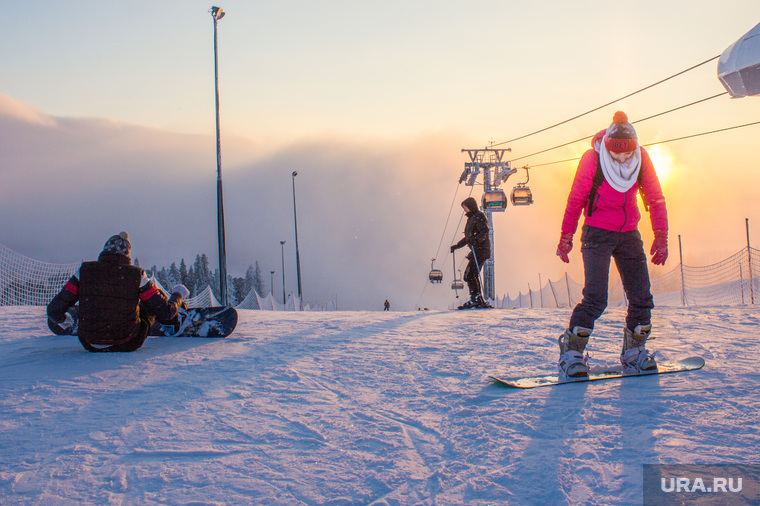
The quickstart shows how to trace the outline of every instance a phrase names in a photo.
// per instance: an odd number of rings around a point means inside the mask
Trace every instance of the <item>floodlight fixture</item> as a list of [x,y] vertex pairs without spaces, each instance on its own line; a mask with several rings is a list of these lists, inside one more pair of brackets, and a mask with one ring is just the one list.
[[218,21],[224,17],[225,13],[220,7],[212,6],[209,12],[213,15],[214,19]]

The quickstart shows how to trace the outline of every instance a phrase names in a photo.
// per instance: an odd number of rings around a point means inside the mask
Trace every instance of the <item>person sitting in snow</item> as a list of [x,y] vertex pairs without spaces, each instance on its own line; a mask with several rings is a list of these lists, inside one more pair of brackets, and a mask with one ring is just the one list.
[[470,300],[462,305],[458,309],[487,308],[491,307],[484,299],[481,292],[480,270],[491,255],[491,245],[489,235],[488,219],[483,212],[479,210],[476,199],[469,197],[461,203],[467,217],[464,233],[465,237],[449,248],[451,252],[468,245],[470,250],[466,257],[469,261],[462,279],[467,283],[470,295]]
[[614,258],[628,302],[626,323],[620,360],[626,370],[642,371],[655,370],[657,365],[653,355],[644,346],[651,332],[651,310],[654,306],[643,243],[637,226],[641,217],[636,200],[636,191],[642,190],[642,199],[649,209],[654,238],[650,252],[653,264],[664,265],[668,255],[668,222],[665,201],[653,164],[646,150],[639,146],[636,132],[624,112],[617,111],[610,127],[597,133],[592,140],[592,149],[587,150],[580,160],[564,213],[557,255],[567,264],[581,212],[585,213],[581,242],[585,281],[582,300],[574,309],[567,329],[558,340],[560,349],[559,372],[562,378],[588,376],[587,356],[584,351],[596,321],[607,307],[610,260]]
[[[188,289],[182,284],[176,285],[169,300],[154,284],[140,267],[132,265],[130,257],[131,245],[126,231],[108,238],[96,262],[83,262],[76,274],[70,278],[63,288],[47,306],[48,326],[55,334],[68,335],[76,332],[83,347],[90,352],[130,352],[139,349],[143,344],[155,320],[167,325],[179,325],[178,310],[189,295]],[[74,307],[79,302],[78,309]]]

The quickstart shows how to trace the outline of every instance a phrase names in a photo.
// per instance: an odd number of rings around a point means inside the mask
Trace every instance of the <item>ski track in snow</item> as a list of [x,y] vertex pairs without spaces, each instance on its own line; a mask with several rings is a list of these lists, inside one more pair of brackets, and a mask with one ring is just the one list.
[[[458,311],[296,313],[241,310],[238,330],[226,339],[150,338],[142,349],[132,354],[88,354],[73,337],[52,336],[46,326],[43,307],[0,307],[0,386],[0,501],[4,504],[545,504],[639,504],[642,500],[642,463],[760,463],[760,374],[758,370],[760,307],[655,308],[653,322],[659,361],[701,355],[708,361],[704,371],[525,390],[503,388],[489,382],[488,374],[516,377],[556,371],[557,339],[570,317],[567,309]],[[598,322],[588,348],[594,364],[616,364],[622,340],[623,310],[610,308]]]

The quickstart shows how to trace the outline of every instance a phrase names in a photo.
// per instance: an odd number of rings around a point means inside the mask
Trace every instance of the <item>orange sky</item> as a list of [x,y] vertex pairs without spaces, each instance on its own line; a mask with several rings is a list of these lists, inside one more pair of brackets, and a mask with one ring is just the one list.
[[[279,239],[292,241],[291,171],[299,170],[299,229],[307,288],[322,294],[337,293],[365,308],[390,296],[408,309],[417,305],[436,247],[460,238],[455,215],[445,231],[444,225],[466,156],[460,150],[511,139],[585,112],[718,55],[760,20],[760,4],[744,1],[644,1],[628,6],[623,20],[618,5],[600,1],[583,8],[560,1],[517,6],[495,1],[455,2],[336,2],[325,6],[303,1],[283,5],[235,0],[222,6],[229,14],[219,23],[222,142],[230,233],[238,234],[228,247],[231,271],[239,275],[256,259],[265,271],[279,268]],[[0,114],[4,134],[35,117],[51,124],[13,131],[14,148],[0,151],[6,177],[18,186],[4,186],[5,203],[40,216],[21,230],[6,222],[0,230],[0,244],[57,262],[41,245],[62,240],[72,245],[59,262],[79,261],[119,228],[141,229],[146,216],[123,212],[92,230],[60,230],[80,217],[61,201],[61,189],[100,195],[86,213],[107,216],[100,208],[118,177],[140,178],[176,173],[199,194],[182,200],[169,189],[155,193],[154,213],[172,215],[162,198],[211,219],[195,242],[179,236],[152,250],[146,245],[162,236],[145,229],[145,263],[160,264],[215,251],[215,178],[212,25],[207,3],[152,4],[149,17],[140,5],[104,5],[93,1],[65,7],[20,4],[0,35],[5,70],[0,77]],[[666,270],[677,265],[677,236],[681,233],[687,265],[704,265],[721,259],[745,246],[745,218],[749,218],[756,244],[760,244],[759,174],[755,145],[760,125],[651,147],[650,151],[662,180],[670,217],[671,255]],[[574,250],[568,267],[554,256],[562,213],[576,163],[543,164],[580,156],[588,143],[579,143],[514,162],[533,165],[530,182],[536,204],[496,215],[496,293],[513,293],[568,273],[580,281],[580,254]],[[509,144],[513,159],[592,134],[609,125],[614,110],[624,110],[632,122],[722,92],[712,62],[659,86],[560,127]],[[729,99],[725,96],[635,125],[642,145],[759,120],[760,98]],[[452,293],[427,287],[422,305],[447,305]],[[646,214],[640,228],[647,244],[651,238]],[[524,176],[521,172],[507,182],[507,190]],[[450,257],[439,259],[448,277]],[[463,199],[469,190],[462,185],[456,198]],[[41,224],[52,219],[58,225],[51,230]],[[81,175],[72,187],[71,173]]]

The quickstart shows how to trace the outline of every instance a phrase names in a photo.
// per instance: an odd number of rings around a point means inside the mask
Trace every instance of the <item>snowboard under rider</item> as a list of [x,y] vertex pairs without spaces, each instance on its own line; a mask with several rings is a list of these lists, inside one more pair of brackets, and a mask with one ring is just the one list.
[[485,214],[479,208],[475,198],[469,197],[461,203],[467,217],[463,238],[449,249],[452,253],[456,250],[465,246],[469,247],[469,251],[466,257],[469,260],[462,279],[467,283],[470,295],[470,300],[462,305],[458,309],[480,308],[488,308],[492,307],[484,300],[481,290],[480,270],[491,255],[488,220]]
[[592,149],[587,150],[580,160],[566,205],[557,252],[562,261],[568,263],[573,239],[581,213],[585,214],[581,243],[585,281],[582,301],[574,308],[567,330],[559,338],[560,357],[558,365],[561,378],[588,376],[587,356],[584,352],[595,323],[607,306],[610,262],[613,257],[620,276],[628,303],[620,360],[626,371],[656,370],[657,365],[653,354],[645,348],[651,332],[651,310],[654,306],[643,243],[637,226],[641,217],[636,198],[637,191],[642,191],[642,199],[649,210],[654,239],[650,252],[653,264],[664,265],[668,255],[668,222],[665,201],[657,175],[647,151],[638,144],[636,132],[624,112],[617,111],[610,127],[597,133],[592,140]]
[[179,325],[178,309],[185,306],[183,300],[189,296],[189,290],[182,284],[176,285],[169,300],[155,285],[140,267],[132,265],[130,257],[131,245],[126,231],[108,238],[97,261],[83,262],[78,270],[47,306],[48,326],[55,334],[70,335],[76,330],[82,346],[90,352],[130,352],[139,349],[143,344],[151,327],[156,319],[164,325]]

